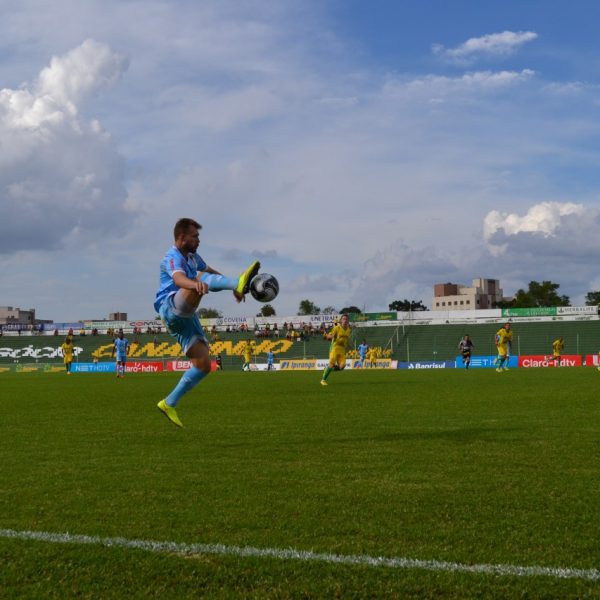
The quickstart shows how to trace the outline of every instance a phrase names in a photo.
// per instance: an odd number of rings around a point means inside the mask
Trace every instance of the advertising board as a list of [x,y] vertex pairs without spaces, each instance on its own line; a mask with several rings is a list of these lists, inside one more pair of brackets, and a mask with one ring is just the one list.
[[115,362],[81,363],[72,363],[71,370],[76,373],[113,373],[116,371]]
[[317,368],[317,361],[314,359],[287,359],[279,361],[279,366],[280,370],[313,370]]
[[556,364],[551,355],[527,355],[525,356],[519,356],[519,367],[527,368],[546,367],[571,367],[582,366],[582,357],[579,355],[562,355],[560,365]]
[[[496,364],[495,363],[497,356],[493,356],[472,356],[471,359],[469,368],[495,368]],[[509,356],[508,368],[517,368],[519,365],[518,356]],[[456,356],[456,368],[466,368],[462,360],[462,356]]]
[[[191,368],[192,364],[190,360],[172,360],[167,362],[165,366],[165,370],[171,372],[175,372],[186,371]],[[217,371],[217,364],[215,360],[211,360],[211,371]]]
[[397,368],[400,369],[440,369],[455,368],[455,361],[422,361],[402,362],[398,361]]

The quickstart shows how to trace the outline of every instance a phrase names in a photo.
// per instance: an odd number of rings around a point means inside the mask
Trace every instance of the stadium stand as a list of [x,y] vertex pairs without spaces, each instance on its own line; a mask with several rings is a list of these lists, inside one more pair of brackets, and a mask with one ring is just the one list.
[[[458,353],[458,342],[464,334],[469,333],[475,345],[475,354],[495,355],[494,336],[502,322],[481,324],[411,325],[364,327],[355,328],[352,341],[355,348],[364,338],[371,347],[377,347],[392,359],[404,361],[454,360]],[[553,340],[562,335],[565,341],[565,354],[597,354],[600,350],[600,320],[525,322],[513,320],[513,355],[550,354]],[[283,358],[327,358],[329,343],[318,334],[312,335],[305,340],[291,341],[284,338],[256,338],[252,332],[219,332],[219,340],[211,346],[213,354],[221,353],[224,368],[236,368],[241,365],[242,348],[245,340],[252,339],[256,342],[257,361],[264,363],[268,349],[273,349],[276,360]],[[57,350],[65,337],[33,335],[11,336],[3,335],[0,339],[0,364],[25,363],[62,363],[62,357]],[[132,344],[130,359],[149,360],[165,360],[182,357],[179,346],[171,336],[164,333],[155,336],[151,334],[126,334]],[[84,336],[74,335],[77,362],[111,361],[112,337],[104,334],[94,336],[89,334]]]

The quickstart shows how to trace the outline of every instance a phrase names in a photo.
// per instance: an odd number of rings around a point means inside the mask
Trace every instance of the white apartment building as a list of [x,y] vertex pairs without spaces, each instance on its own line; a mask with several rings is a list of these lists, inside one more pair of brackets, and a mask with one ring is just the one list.
[[489,309],[494,307],[495,303],[503,300],[503,292],[500,286],[499,280],[491,279],[478,278],[472,280],[472,286],[449,283],[435,284],[432,305],[432,311],[466,310]]

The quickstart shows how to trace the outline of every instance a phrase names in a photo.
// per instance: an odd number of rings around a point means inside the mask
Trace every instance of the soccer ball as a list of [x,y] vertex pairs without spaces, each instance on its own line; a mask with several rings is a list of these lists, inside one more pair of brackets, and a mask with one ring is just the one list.
[[255,276],[250,283],[250,292],[254,299],[260,302],[270,302],[277,297],[279,290],[279,285],[277,279],[272,275],[266,273],[262,273]]

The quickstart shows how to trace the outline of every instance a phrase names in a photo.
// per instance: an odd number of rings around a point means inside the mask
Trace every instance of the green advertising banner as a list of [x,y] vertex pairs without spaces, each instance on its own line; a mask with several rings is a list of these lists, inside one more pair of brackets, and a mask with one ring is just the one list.
[[397,312],[375,312],[373,313],[352,313],[348,314],[350,323],[351,322],[382,321],[388,321],[397,320]]
[[506,308],[502,309],[502,317],[529,317],[552,316],[557,316],[557,307],[536,307],[534,308]]

